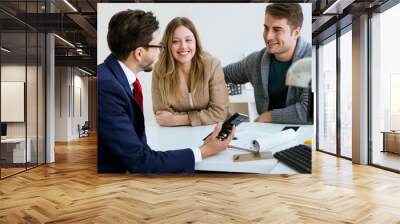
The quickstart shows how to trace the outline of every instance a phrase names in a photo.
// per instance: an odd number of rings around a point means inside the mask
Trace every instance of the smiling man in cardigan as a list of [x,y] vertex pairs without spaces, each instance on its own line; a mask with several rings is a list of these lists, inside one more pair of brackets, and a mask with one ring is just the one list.
[[253,85],[257,110],[260,115],[255,121],[261,122],[304,124],[308,122],[307,118],[308,116],[309,102],[310,89],[287,86],[285,84],[286,72],[292,63],[304,57],[311,57],[312,51],[311,43],[307,43],[300,36],[303,20],[303,15],[301,6],[296,3],[278,3],[268,5],[265,12],[264,29],[263,35],[266,47],[249,55],[241,61],[231,64],[223,68],[225,79],[227,83],[243,84],[249,82]]

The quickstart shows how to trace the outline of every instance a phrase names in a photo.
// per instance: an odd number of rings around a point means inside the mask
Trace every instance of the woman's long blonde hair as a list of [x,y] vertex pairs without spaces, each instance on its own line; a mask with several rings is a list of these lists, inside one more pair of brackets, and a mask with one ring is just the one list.
[[195,95],[204,90],[205,81],[204,76],[203,50],[198,33],[193,23],[187,17],[176,17],[168,23],[168,24],[162,38],[162,42],[168,47],[160,53],[159,59],[155,66],[155,72],[159,79],[159,84],[161,99],[166,103],[176,102],[181,97],[179,93],[181,80],[177,68],[177,62],[174,58],[171,49],[173,34],[178,27],[183,26],[190,30],[194,36],[196,44],[196,49],[194,57],[192,58],[189,76],[191,80],[191,84],[190,88],[193,95]]

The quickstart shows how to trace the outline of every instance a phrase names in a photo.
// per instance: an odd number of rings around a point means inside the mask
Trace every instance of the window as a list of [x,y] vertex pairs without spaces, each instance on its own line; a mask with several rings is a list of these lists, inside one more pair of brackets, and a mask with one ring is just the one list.
[[[46,57],[45,46],[45,35],[31,26],[27,26],[24,22],[16,19],[0,11],[0,17],[9,22],[0,24],[0,44],[1,48],[0,67],[0,86],[2,95],[0,99],[0,110],[1,114],[6,115],[1,118],[2,127],[5,127],[6,133],[2,134],[2,138],[0,146],[0,178],[4,178],[11,175],[18,173],[45,163],[45,61]],[[45,1],[36,1],[32,2],[22,1],[8,1],[0,4],[3,6],[8,6],[11,8],[18,8],[21,17],[26,13],[39,13],[43,11],[42,5],[45,5]],[[11,96],[14,96],[15,101],[10,100]]]
[[352,158],[352,36],[351,25],[348,31],[344,33],[340,36],[340,145],[340,154],[345,157]]
[[[383,132],[387,132],[393,130],[400,130],[400,64],[398,58],[398,54],[400,51],[400,43],[398,40],[398,32],[396,28],[400,19],[400,6],[399,4],[381,13],[374,15],[371,20],[372,37],[371,58],[372,62],[371,67],[371,97],[370,101],[371,107],[370,115],[372,124],[371,123],[372,156],[371,154],[373,164],[397,170],[400,170],[400,155],[392,152],[383,152],[384,148]],[[400,144],[398,147],[400,154]]]
[[318,123],[318,149],[328,152],[332,153],[336,153],[336,83],[336,41],[335,37],[331,37],[332,40],[324,44],[319,46],[318,51]]

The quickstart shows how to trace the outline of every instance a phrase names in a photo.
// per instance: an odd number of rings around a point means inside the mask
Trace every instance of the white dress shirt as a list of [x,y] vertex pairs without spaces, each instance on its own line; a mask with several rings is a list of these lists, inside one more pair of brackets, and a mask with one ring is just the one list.
[[[128,81],[130,87],[133,93],[133,84],[136,80],[137,79],[136,76],[132,70],[127,67],[124,63],[118,60],[119,63],[124,73],[125,74]],[[200,148],[196,147],[191,149],[193,151],[194,157],[196,163],[202,161],[202,158]]]
[[133,71],[128,68],[124,63],[118,60],[119,63],[124,73],[125,74],[128,81],[130,87],[133,93],[133,84],[136,80],[136,76],[133,72]]

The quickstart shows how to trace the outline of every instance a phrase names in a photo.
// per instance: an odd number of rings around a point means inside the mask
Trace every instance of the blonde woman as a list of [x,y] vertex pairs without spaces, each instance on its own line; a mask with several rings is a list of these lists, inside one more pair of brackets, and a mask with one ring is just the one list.
[[193,24],[188,18],[182,17],[175,17],[167,26],[162,41],[168,47],[161,53],[152,76],[152,91],[153,109],[158,123],[162,126],[172,126],[189,125],[194,126],[211,124],[223,121],[227,118],[229,104],[228,93],[221,65],[218,59],[203,51],[199,36]]

